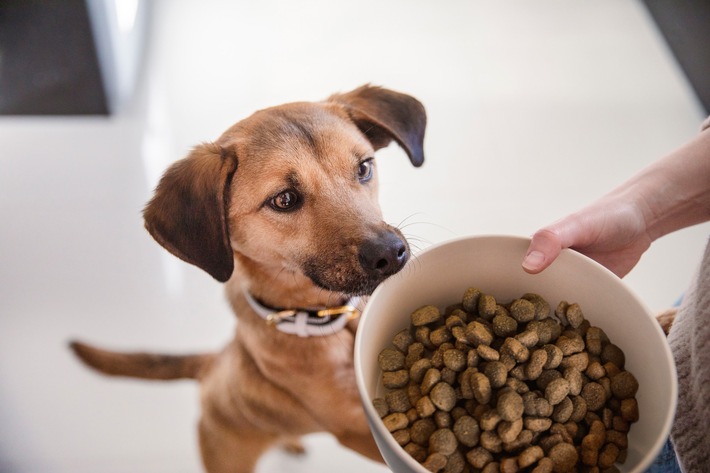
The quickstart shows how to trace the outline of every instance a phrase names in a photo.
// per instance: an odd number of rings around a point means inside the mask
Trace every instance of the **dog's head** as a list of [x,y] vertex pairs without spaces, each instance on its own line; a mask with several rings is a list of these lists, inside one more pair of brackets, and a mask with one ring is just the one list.
[[222,283],[231,278],[235,262],[254,271],[269,274],[288,273],[305,277],[318,287],[333,292],[351,295],[369,293],[383,280],[401,269],[409,257],[409,246],[399,230],[383,222],[377,198],[377,176],[374,152],[394,140],[403,148],[414,166],[422,165],[426,116],[423,106],[412,97],[378,87],[364,86],[348,93],[333,95],[325,102],[288,104],[260,111],[230,128],[214,143],[197,146],[187,158],[173,164],[165,173],[144,212],[146,227],[153,237],[174,255],[205,270]]

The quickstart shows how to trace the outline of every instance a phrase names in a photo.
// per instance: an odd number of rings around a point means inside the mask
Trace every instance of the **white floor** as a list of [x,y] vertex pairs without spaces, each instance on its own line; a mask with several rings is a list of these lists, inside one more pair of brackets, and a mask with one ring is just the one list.
[[[230,337],[234,324],[218,284],[207,275],[168,256],[143,230],[140,212],[163,168],[197,143],[216,138],[227,126],[257,109],[287,101],[314,100],[370,82],[412,94],[426,105],[429,116],[425,166],[411,169],[404,154],[394,146],[379,153],[382,204],[389,221],[403,223],[418,248],[460,235],[498,233],[528,235],[539,227],[584,205],[695,134],[704,113],[640,2],[625,0],[468,1],[366,0],[290,2],[286,0],[165,0],[155,2],[150,42],[137,96],[119,113],[109,118],[0,118],[0,448],[1,473],[197,473],[200,469],[194,431],[198,392],[190,382],[168,384],[106,379],[86,370],[71,357],[65,343],[75,336],[108,346],[182,352],[217,348]],[[685,288],[710,232],[707,223],[659,240],[626,280],[654,311],[672,303]],[[326,434],[308,437],[309,453],[298,459],[276,452],[263,459],[258,472],[388,471],[342,449]]]

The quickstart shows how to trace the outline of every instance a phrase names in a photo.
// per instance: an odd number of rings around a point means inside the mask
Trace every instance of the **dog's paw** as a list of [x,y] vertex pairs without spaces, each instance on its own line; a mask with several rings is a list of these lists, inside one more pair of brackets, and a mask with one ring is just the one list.
[[661,313],[656,316],[656,319],[660,325],[666,335],[668,335],[670,331],[675,318],[679,308],[670,308]]

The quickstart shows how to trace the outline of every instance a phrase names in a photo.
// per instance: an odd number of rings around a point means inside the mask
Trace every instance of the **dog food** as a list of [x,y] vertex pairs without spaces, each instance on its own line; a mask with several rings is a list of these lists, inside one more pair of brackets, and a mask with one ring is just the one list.
[[602,329],[589,325],[579,304],[562,301],[554,309],[538,294],[528,294],[505,304],[476,288],[468,288],[460,302],[443,310],[429,304],[411,313],[411,327],[395,334],[391,347],[384,349],[378,359],[386,394],[373,402],[386,427],[403,448],[429,471],[450,473],[495,472],[618,472],[614,465],[625,461],[630,426],[640,418],[635,396],[640,386],[633,374],[625,369],[624,352],[610,341]]

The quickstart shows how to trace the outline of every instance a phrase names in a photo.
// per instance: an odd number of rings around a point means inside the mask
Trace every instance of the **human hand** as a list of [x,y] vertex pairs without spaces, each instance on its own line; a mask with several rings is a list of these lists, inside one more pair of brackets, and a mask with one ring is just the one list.
[[532,274],[539,273],[553,263],[563,248],[571,248],[582,253],[603,265],[620,277],[626,275],[636,264],[642,255],[649,247],[652,241],[647,232],[643,213],[637,204],[627,202],[617,196],[609,196],[583,209],[537,231],[533,236],[522,265],[525,271]]

